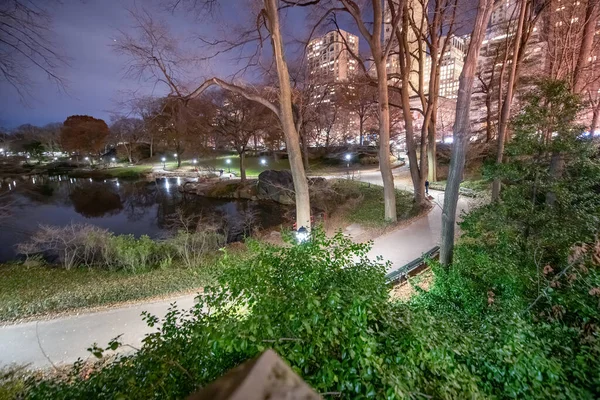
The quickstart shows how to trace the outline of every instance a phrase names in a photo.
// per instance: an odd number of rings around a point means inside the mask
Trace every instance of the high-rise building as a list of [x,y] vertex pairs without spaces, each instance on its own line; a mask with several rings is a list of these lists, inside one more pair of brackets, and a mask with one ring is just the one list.
[[[542,8],[533,9],[542,14],[531,32],[524,50],[524,55],[518,66],[518,80],[512,110],[518,110],[521,94],[528,92],[537,78],[544,76],[556,79],[572,79],[577,62],[582,40],[584,21],[586,21],[586,8],[589,0],[551,0]],[[499,90],[505,93],[512,56],[513,43],[516,32],[520,8],[518,0],[497,0],[495,5],[485,39],[482,46],[478,63],[478,72],[471,105],[471,112],[473,131],[485,132],[489,140],[495,137],[499,111]],[[587,97],[591,95],[599,95],[600,83],[600,63],[600,24],[595,29],[594,44],[590,53],[587,57],[589,64],[582,73],[583,90]],[[591,118],[591,114],[582,116],[582,122],[587,123]]]
[[320,37],[310,41],[307,50],[307,56],[308,79],[312,88],[309,101],[309,105],[318,111],[318,119],[325,128],[321,129],[320,136],[326,131],[326,137],[322,138],[327,144],[337,141],[334,139],[353,137],[357,129],[357,118],[352,111],[340,118],[339,107],[350,97],[347,92],[356,88],[350,81],[357,72],[358,64],[353,54],[358,57],[359,51],[359,37],[342,30],[331,31]]
[[[444,48],[444,54],[441,55],[440,64],[439,96],[451,99],[455,99],[457,96],[460,73],[461,74],[468,45],[469,35],[464,36],[451,36],[449,42],[444,46],[447,37],[442,37],[440,41],[440,49]],[[427,57],[425,65],[425,70],[430,72],[431,66],[431,58]],[[430,74],[425,74],[424,79],[426,88],[429,86]]]
[[310,41],[307,50],[307,60],[309,80],[313,82],[324,83],[332,83],[346,81],[357,71],[357,60],[352,57],[351,52],[358,55],[359,47],[359,38],[351,33],[341,30],[337,31],[330,31],[323,36]]
[[[388,74],[401,74],[398,55],[399,51],[399,45],[396,38],[392,36],[392,16],[389,4],[386,0],[384,8],[384,43],[388,43],[391,39],[394,43],[386,64]],[[407,40],[410,54],[410,70],[409,79],[412,87],[418,87],[419,77],[419,57],[427,58],[425,46],[419,47],[420,37],[414,29],[409,29]],[[409,0],[408,9],[412,19],[420,22],[423,17],[423,4],[418,0]],[[400,79],[391,79],[396,85],[401,85]],[[411,88],[410,95],[412,96],[416,94]],[[393,0],[396,5],[400,4],[399,0]]]

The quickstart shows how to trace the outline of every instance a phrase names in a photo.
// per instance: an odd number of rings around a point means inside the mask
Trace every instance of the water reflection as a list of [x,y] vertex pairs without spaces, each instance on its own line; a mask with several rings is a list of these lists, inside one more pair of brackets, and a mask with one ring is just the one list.
[[69,197],[73,205],[75,211],[85,217],[90,218],[98,218],[119,213],[123,208],[120,196],[115,189],[103,183],[85,182],[72,187]]
[[164,236],[173,226],[173,219],[179,215],[193,225],[195,229],[202,229],[202,223],[216,224],[228,237],[229,241],[237,240],[257,227],[277,229],[285,221],[292,208],[272,203],[210,199],[179,192],[179,186],[186,183],[183,178],[163,179],[149,182],[143,181],[94,180],[69,178],[65,176],[36,176],[26,181],[4,182],[0,189],[1,197],[9,207],[9,216],[0,222],[0,263],[15,257],[13,246],[24,240],[42,224],[63,226],[72,223],[89,223],[109,230],[117,234],[149,235],[154,238]]

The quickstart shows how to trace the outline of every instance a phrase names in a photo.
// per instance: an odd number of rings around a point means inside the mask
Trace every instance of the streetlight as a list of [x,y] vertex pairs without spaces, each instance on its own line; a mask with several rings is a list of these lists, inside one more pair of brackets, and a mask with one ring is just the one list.
[[261,159],[260,161],[261,165],[266,166],[267,162],[266,159]]
[[231,161],[230,159],[226,159],[226,163],[228,166],[228,173],[230,173],[230,167]]
[[307,241],[309,237],[309,233],[307,229],[303,226],[299,228],[296,233],[296,238],[299,244],[300,244]]
[[347,166],[349,169],[349,165],[351,158],[351,154],[347,154],[346,153],[345,158],[347,162]]
[[193,159],[192,162],[193,164],[197,164],[197,159]]
[[166,158],[164,157],[162,157],[161,160],[163,164],[163,170],[166,170]]
[[178,154],[176,153],[175,152],[173,156],[176,158],[178,157]]
[[110,159],[112,160],[111,161],[114,163],[116,160],[116,158],[114,157]]

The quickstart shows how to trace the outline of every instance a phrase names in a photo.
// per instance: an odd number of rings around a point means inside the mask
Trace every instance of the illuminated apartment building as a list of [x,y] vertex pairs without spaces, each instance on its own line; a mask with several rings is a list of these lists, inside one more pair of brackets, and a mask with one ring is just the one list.
[[345,31],[341,30],[339,31],[332,31],[319,38],[313,39],[309,44],[307,50],[307,61],[309,77],[310,81],[322,83],[333,83],[346,81],[356,72],[357,66],[357,61],[352,57],[351,52],[358,55],[359,43],[359,38]]

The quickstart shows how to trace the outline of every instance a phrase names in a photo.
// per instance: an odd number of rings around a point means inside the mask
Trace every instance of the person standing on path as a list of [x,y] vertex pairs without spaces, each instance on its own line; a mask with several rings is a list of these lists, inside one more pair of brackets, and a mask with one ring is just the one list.
[[428,193],[429,187],[429,182],[427,179],[425,182],[425,188],[426,194],[430,194]]

